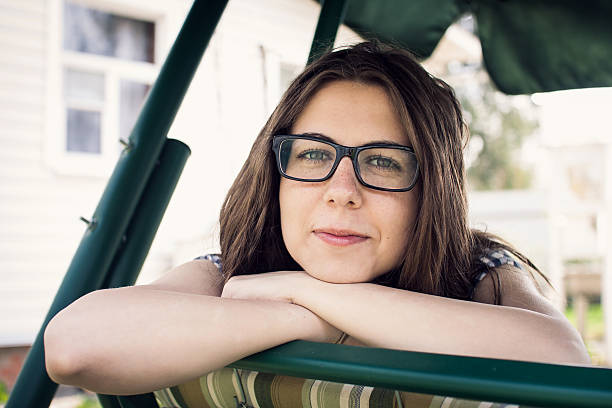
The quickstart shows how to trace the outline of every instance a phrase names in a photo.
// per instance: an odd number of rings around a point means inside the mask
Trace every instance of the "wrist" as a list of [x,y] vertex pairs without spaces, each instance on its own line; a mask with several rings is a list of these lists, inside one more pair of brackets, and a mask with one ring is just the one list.
[[304,340],[308,341],[332,343],[336,342],[342,337],[342,332],[308,309],[302,306],[294,304],[290,304],[292,307],[292,320],[290,324],[294,329],[295,340]]
[[328,285],[329,283],[320,280],[310,275],[306,272],[303,272],[301,280],[295,285],[291,300],[293,304],[299,305],[307,309],[312,311],[315,303],[316,298],[321,292],[323,285]]

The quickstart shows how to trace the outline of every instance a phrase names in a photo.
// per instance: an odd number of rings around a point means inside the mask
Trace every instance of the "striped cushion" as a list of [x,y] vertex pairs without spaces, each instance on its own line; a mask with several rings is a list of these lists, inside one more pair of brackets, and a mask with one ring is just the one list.
[[[160,390],[154,393],[160,408],[214,408],[247,408],[372,408],[378,407],[391,408],[402,407],[425,408],[514,408],[519,406],[504,404],[465,400],[447,397],[394,391],[385,389],[276,375],[246,370],[236,370],[224,368],[184,384]],[[401,406],[395,397],[396,393],[401,400]]]

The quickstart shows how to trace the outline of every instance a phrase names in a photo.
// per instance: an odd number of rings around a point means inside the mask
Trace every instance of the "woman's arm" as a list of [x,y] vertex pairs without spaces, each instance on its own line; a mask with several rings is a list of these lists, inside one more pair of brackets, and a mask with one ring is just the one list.
[[47,369],[51,378],[58,382],[75,385],[97,392],[122,395],[146,392],[187,381],[224,366],[247,355],[296,339],[307,339],[317,341],[334,341],[339,335],[338,331],[301,306],[278,301],[225,299],[219,297],[221,280],[215,266],[207,261],[193,261],[174,270],[161,279],[149,285],[96,291],[80,298],[53,318],[45,331],[45,352]]
[[[367,346],[437,353],[556,363],[589,364],[590,360],[580,337],[566,319],[538,293],[528,277],[515,269],[500,271],[502,282],[502,306],[457,300],[365,283],[347,284],[333,284],[314,279],[304,272],[282,272],[233,278],[224,290],[223,296],[242,298],[276,299],[288,301],[304,306],[361,343]],[[487,277],[476,295],[482,298],[487,297],[486,286],[490,284]]]

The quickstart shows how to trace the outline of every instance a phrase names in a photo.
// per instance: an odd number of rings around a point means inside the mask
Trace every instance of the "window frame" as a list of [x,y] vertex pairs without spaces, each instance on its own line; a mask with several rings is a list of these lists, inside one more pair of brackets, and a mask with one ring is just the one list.
[[[154,36],[154,63],[125,60],[111,57],[65,50],[63,46],[64,4],[65,0],[49,0],[48,25],[47,38],[45,123],[43,148],[45,165],[59,175],[79,176],[108,177],[118,158],[122,147],[119,142],[120,80],[128,80],[143,83],[151,86],[157,77],[167,46],[162,39],[166,38],[168,18],[179,5],[175,4],[164,4],[164,0],[135,0],[119,1],[97,0],[73,0],[69,2],[125,17],[148,21],[155,23]],[[66,122],[67,108],[80,104],[66,100],[64,90],[64,73],[66,69],[104,75],[104,99],[101,110],[100,153],[72,152],[67,150],[67,135]]]

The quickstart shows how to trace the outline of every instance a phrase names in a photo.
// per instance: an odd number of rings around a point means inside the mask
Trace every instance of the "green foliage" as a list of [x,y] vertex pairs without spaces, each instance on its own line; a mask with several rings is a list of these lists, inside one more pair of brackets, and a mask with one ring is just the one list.
[[[457,94],[464,110],[464,115],[470,131],[471,139],[468,148],[468,166],[467,174],[470,187],[476,190],[509,189],[521,189],[530,187],[532,179],[532,171],[523,164],[519,158],[520,150],[524,142],[538,129],[538,120],[530,118],[525,109],[532,110],[531,100],[526,103],[526,97],[514,97],[505,95],[495,89],[492,82],[488,81],[472,83],[467,86],[456,88]],[[521,102],[522,106],[516,102]]]
[[6,384],[4,384],[1,380],[0,383],[0,404],[3,404],[7,402],[8,400],[8,390]]
[[87,396],[82,401],[77,407],[78,408],[101,408],[101,405],[97,399],[93,397]]

